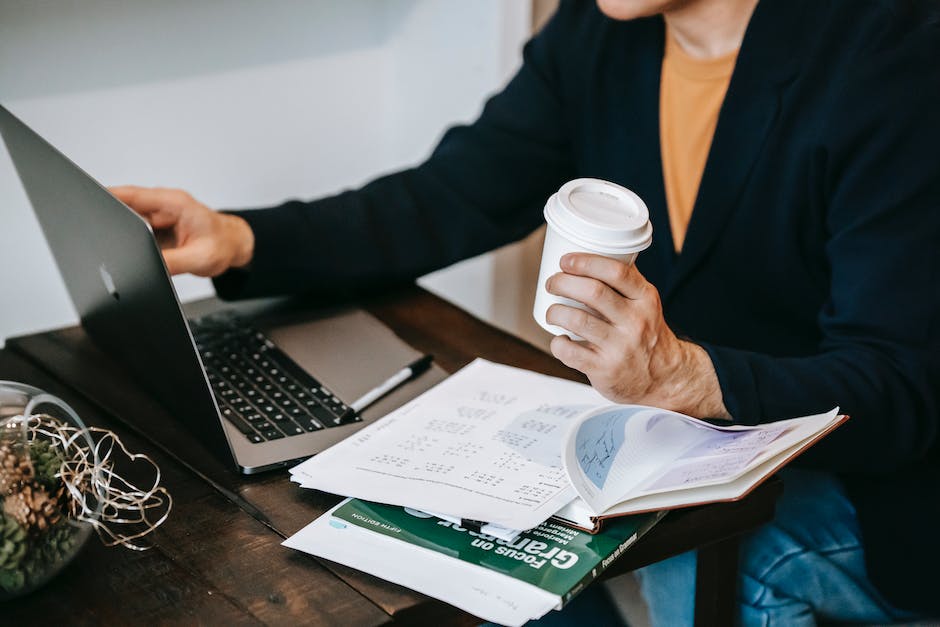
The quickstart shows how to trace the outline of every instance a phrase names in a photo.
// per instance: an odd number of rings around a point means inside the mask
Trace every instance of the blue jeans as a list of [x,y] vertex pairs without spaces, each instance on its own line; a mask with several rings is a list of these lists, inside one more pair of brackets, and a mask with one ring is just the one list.
[[[812,627],[818,618],[833,621],[888,623],[915,617],[890,606],[874,588],[867,577],[859,528],[855,511],[839,481],[830,474],[793,469],[782,471],[784,487],[773,521],[742,538],[737,589],[739,624],[747,626],[776,627]],[[696,566],[696,552],[688,552],[637,571],[653,627],[693,625]]]

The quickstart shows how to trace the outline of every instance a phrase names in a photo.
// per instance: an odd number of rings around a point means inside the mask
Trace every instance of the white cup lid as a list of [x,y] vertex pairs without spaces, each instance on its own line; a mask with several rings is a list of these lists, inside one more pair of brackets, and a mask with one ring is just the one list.
[[634,252],[646,249],[652,242],[652,230],[647,207],[640,197],[633,192],[619,185],[598,179],[582,178],[565,183],[547,202],[544,213],[547,222],[565,236],[589,248],[596,248],[599,252],[620,253]]

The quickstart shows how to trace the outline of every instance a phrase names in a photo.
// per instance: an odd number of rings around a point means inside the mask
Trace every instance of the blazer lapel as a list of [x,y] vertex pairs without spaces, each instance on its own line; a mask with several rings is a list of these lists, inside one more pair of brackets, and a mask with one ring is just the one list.
[[[653,227],[653,242],[651,249],[638,257],[638,266],[655,284],[663,284],[671,274],[676,261],[666,200],[661,155],[659,101],[661,68],[665,39],[665,28],[661,18],[656,18],[648,33],[648,45],[641,47],[642,55],[637,59],[635,79],[626,85],[628,92],[623,100],[636,108],[635,114],[629,117],[634,120],[649,120],[653,123],[634,125],[629,131],[631,137],[622,144],[632,154],[627,170],[631,176],[627,186],[639,195],[647,205]],[[644,264],[644,256],[655,255],[655,264]],[[649,276],[652,272],[659,276]]]
[[639,195],[648,206],[653,227],[653,245],[639,256],[636,264],[648,279],[659,286],[665,284],[671,275],[676,256],[672,245],[662,172],[659,132],[659,87],[664,41],[664,23],[659,16],[633,22],[610,22],[616,40],[609,46],[613,57],[595,81],[595,89],[607,115],[613,123],[598,128],[597,143],[605,147],[585,175],[603,178],[622,184]]
[[797,65],[793,52],[801,11],[786,3],[800,4],[792,0],[782,3],[765,0],[759,3],[747,31],[719,118],[686,237],[671,278],[662,291],[664,302],[672,295],[684,279],[698,268],[709,251],[720,237],[725,225],[738,206],[740,196],[777,116],[783,91],[795,73]]

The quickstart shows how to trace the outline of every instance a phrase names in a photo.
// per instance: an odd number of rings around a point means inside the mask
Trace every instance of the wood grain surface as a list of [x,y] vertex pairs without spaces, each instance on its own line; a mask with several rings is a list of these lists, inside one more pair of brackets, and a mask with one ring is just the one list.
[[[153,623],[374,625],[392,620],[402,624],[475,624],[476,619],[434,599],[343,566],[281,548],[280,542],[338,502],[338,497],[297,487],[282,470],[252,477],[236,474],[230,465],[214,457],[115,363],[92,343],[78,326],[9,340],[0,357],[0,376],[29,383],[61,395],[91,424],[115,429],[133,450],[151,453],[164,472],[164,481],[176,500],[172,516],[154,537],[155,549],[143,554],[93,545],[62,575],[41,591],[5,605],[2,618],[15,617],[17,622],[38,616],[59,622],[106,624]],[[436,363],[451,373],[478,357],[584,382],[583,376],[526,342],[498,330],[416,286],[364,300],[361,305],[419,351],[434,354]],[[770,519],[781,482],[771,481],[741,502],[700,507],[671,513],[609,570],[611,574],[628,571],[689,549],[723,542]],[[726,608],[731,596],[717,604]]]

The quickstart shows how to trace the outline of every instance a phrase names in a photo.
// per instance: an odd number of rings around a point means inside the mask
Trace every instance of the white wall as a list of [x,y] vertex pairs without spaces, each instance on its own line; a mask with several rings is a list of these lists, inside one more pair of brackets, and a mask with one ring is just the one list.
[[[364,182],[378,173],[417,162],[424,157],[447,124],[473,119],[486,95],[501,86],[518,64],[520,46],[529,31],[529,3],[524,0],[363,0],[330,2],[221,0],[147,2],[143,0],[59,2],[0,0],[0,101],[102,183],[180,186],[215,207],[262,206],[290,197],[312,197]],[[4,148],[0,153],[0,338],[75,322],[77,318]],[[492,316],[492,260],[487,256],[425,279],[426,284],[485,318]],[[176,282],[183,299],[210,294],[209,282],[188,277]]]

